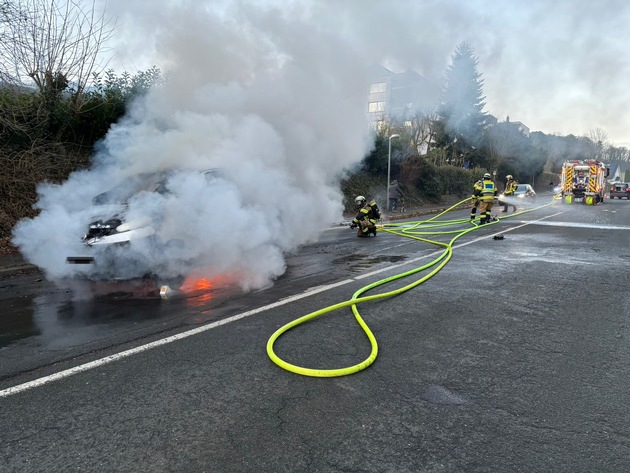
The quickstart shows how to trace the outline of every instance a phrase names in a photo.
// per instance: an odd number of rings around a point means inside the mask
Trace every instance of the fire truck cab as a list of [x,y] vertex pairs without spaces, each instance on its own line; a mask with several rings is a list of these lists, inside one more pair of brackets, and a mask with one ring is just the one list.
[[609,175],[610,171],[603,163],[597,160],[571,160],[563,163],[561,177],[561,188],[562,202],[566,204],[581,203],[588,205],[595,205],[604,201],[604,195],[606,179]]

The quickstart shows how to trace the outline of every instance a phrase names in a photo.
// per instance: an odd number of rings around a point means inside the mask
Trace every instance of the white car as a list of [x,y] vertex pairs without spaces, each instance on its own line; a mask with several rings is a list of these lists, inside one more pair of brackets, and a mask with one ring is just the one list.
[[533,188],[530,184],[519,184],[516,189],[513,196],[522,199],[527,199],[536,200],[536,193]]
[[498,199],[500,202],[505,200],[507,198],[508,200],[515,197],[519,199],[535,200],[536,196],[536,193],[531,185],[527,184],[519,184],[513,195],[507,196],[507,197],[503,193],[498,196]]

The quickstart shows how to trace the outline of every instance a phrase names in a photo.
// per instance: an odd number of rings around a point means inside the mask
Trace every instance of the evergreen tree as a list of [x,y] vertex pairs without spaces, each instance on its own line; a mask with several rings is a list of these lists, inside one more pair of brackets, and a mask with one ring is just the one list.
[[477,154],[473,151],[479,148],[482,142],[487,116],[483,110],[485,106],[485,98],[483,94],[483,80],[477,68],[478,62],[470,43],[464,42],[459,44],[451,58],[452,62],[447,69],[441,103],[438,110],[440,124],[436,127],[439,131],[437,139],[439,145],[448,148],[450,157],[456,162],[463,161],[462,156]]

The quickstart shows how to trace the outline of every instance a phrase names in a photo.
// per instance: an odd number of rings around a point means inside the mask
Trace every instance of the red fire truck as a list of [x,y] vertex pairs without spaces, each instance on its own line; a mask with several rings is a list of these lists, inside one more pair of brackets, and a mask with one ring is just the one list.
[[604,196],[606,180],[610,172],[606,165],[597,160],[571,160],[563,163],[561,178],[561,188],[562,202],[568,204],[579,203],[583,203],[587,205],[595,205],[604,201]]

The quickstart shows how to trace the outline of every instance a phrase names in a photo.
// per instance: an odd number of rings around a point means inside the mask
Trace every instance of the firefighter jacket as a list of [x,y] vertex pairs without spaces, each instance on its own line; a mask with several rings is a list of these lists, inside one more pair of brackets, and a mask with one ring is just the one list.
[[479,181],[476,181],[473,187],[473,193],[472,198],[473,196],[473,202],[477,200],[478,195],[480,195],[482,188],[482,180],[477,180]]
[[365,204],[359,211],[357,215],[353,220],[354,225],[364,220],[367,220],[372,223],[375,224],[380,217],[380,210],[378,206],[374,200],[372,200]]
[[497,194],[497,190],[495,184],[492,180],[488,179],[484,179],[481,185],[481,189],[475,189],[475,195],[478,197],[480,201],[485,202],[492,202]]
[[513,195],[516,190],[518,186],[518,182],[514,180],[508,180],[506,183],[504,191],[504,195],[508,196],[509,195]]

